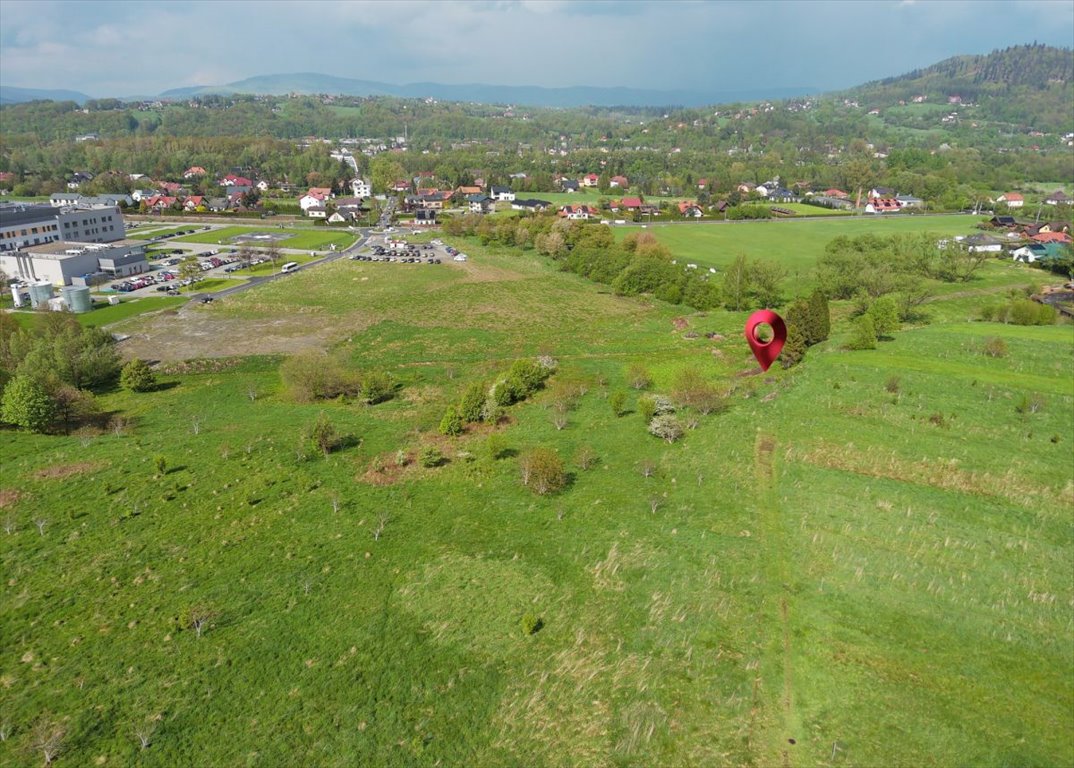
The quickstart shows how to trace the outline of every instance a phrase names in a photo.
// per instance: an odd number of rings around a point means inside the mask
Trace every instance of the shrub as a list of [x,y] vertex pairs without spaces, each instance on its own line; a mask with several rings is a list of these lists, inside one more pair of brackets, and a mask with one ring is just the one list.
[[885,390],[890,393],[898,393],[900,388],[900,378],[897,376],[892,376],[887,379],[885,386]]
[[422,448],[419,453],[419,462],[423,468],[434,468],[439,466],[443,463],[444,459],[443,455],[439,449],[430,445]]
[[495,461],[506,455],[508,449],[505,438],[501,435],[497,434],[490,434],[487,439],[485,446],[486,454],[491,460]]
[[900,325],[897,305],[893,296],[887,295],[876,299],[869,308],[867,315],[872,317],[876,336],[887,336],[892,332],[898,330]]
[[162,476],[166,473],[167,465],[167,461],[165,456],[161,455],[157,455],[154,460],[155,465],[156,469],[158,475]]
[[1016,412],[1020,414],[1029,414],[1036,413],[1042,409],[1046,403],[1045,399],[1041,394],[1034,393],[1032,394],[1023,394],[1015,407]]
[[307,428],[303,436],[303,440],[308,452],[320,452],[326,457],[341,444],[341,437],[325,413],[321,412],[315,422]]
[[380,371],[366,372],[360,379],[359,390],[361,397],[370,405],[380,403],[391,399],[394,394],[394,386],[392,378],[388,373]]
[[995,305],[989,304],[980,307],[978,311],[979,319],[986,322],[992,321],[996,313],[996,309]]
[[1050,325],[1055,323],[1057,312],[1053,307],[1026,299],[1020,299],[1011,303],[1009,319],[1011,323],[1018,325]]
[[609,397],[609,404],[615,417],[621,416],[625,411],[625,406],[626,396],[624,392],[620,391],[614,391]]
[[637,405],[638,411],[644,421],[647,423],[652,420],[656,413],[656,405],[654,399],[650,396],[644,396],[639,399]]
[[[681,371],[677,374],[672,394],[676,401],[682,406],[692,408],[704,415],[719,411],[725,407],[724,400],[715,387],[706,381],[697,369],[689,368]],[[657,413],[661,412],[658,405]]]
[[487,385],[481,381],[470,385],[463,395],[458,407],[458,413],[465,422],[470,423],[481,421],[484,411],[487,394]]
[[133,392],[147,392],[153,390],[156,386],[156,375],[145,360],[135,359],[127,363],[121,371],[120,382],[122,387]]
[[463,432],[464,424],[463,420],[454,406],[449,406],[439,424],[439,430],[441,434],[452,436],[457,436]]
[[931,414],[928,419],[930,423],[936,426],[942,427],[946,427],[946,420],[942,412],[935,412]]
[[1005,340],[999,337],[992,337],[984,341],[982,348],[983,354],[994,358],[1005,357],[1008,353],[1008,348]]
[[595,465],[599,459],[599,457],[594,449],[588,445],[582,445],[577,451],[575,455],[575,462],[578,467],[584,471],[589,469]]
[[538,495],[545,495],[560,490],[566,485],[567,477],[563,461],[554,450],[542,447],[537,447],[523,455],[520,460],[520,470],[522,484]]
[[684,432],[683,427],[678,418],[671,414],[661,414],[654,417],[649,424],[648,430],[650,434],[672,443],[681,438]]
[[651,376],[647,369],[639,364],[633,364],[628,368],[627,375],[627,381],[632,388],[639,390],[648,388],[651,384]]
[[307,402],[319,399],[331,399],[345,395],[353,395],[361,392],[361,380],[346,369],[338,359],[313,353],[294,356],[288,359],[280,366],[280,375],[285,387],[292,398],[301,402]]
[[855,332],[851,339],[847,345],[847,349],[856,350],[875,349],[877,345],[877,335],[873,319],[870,315],[866,314],[857,319],[855,323]]
[[540,631],[544,627],[542,617],[537,616],[531,612],[526,612],[523,616],[520,622],[520,626],[524,635],[528,636],[533,635]]

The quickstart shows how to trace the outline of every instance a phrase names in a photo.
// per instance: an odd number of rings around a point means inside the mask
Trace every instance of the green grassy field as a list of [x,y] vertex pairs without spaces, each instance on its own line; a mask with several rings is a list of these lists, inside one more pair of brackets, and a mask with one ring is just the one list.
[[[147,228],[140,228],[135,232],[126,234],[128,239],[141,240],[148,240],[160,236],[186,230],[190,228],[181,226],[179,227],[168,227],[155,229]],[[186,240],[188,236],[181,238],[175,238],[178,240]]]
[[[69,437],[3,433],[3,572],[1,683],[5,686],[0,763],[33,764],[31,727],[43,718],[65,725],[67,751],[57,764],[435,766],[1067,766],[1074,762],[1072,636],[1074,329],[967,322],[982,292],[1024,283],[1026,273],[987,263],[982,278],[927,305],[932,322],[900,332],[871,352],[844,351],[845,321],[795,369],[759,374],[740,333],[747,313],[695,313],[651,300],[618,298],[536,256],[505,253],[461,239],[468,263],[436,267],[339,261],[243,293],[196,313],[203,345],[324,328],[328,347],[360,370],[389,370],[401,389],[384,404],[292,402],[281,389],[278,357],[226,358],[172,365],[156,393],[104,393],[101,404],[129,420],[125,431]],[[509,451],[499,459],[487,455],[487,425],[453,439],[436,433],[440,417],[472,381],[490,381],[519,356],[551,354],[560,364],[548,387],[573,381],[585,390],[562,430],[554,425],[551,391],[510,409],[498,431]],[[676,249],[704,255],[713,247],[782,259],[803,271],[828,238],[862,222],[833,221],[652,229]],[[679,370],[694,368],[729,393],[727,412],[703,417],[673,446],[647,435],[625,369],[634,362],[649,368],[653,392],[668,393]],[[565,491],[541,498],[520,486],[518,455],[535,446],[552,447],[572,473]],[[300,431],[323,412],[352,442],[324,459],[296,455]],[[414,459],[424,445],[442,449],[446,465],[424,469]],[[176,620],[199,607],[209,616],[202,636]],[[932,231],[962,231],[970,219],[929,219]],[[607,398],[626,391],[628,414],[614,417]],[[1005,358],[981,353],[991,336],[1006,340]],[[137,317],[115,327],[124,333],[155,332]],[[589,470],[573,460],[584,445],[600,458]],[[544,623],[532,636],[519,627],[528,612]],[[166,318],[168,334],[182,334],[182,318]],[[1018,411],[1022,397],[1035,397],[1038,409]]]
[[[124,300],[118,305],[97,304],[96,308],[90,312],[74,315],[81,325],[101,327],[115,323],[146,313],[168,308],[186,302],[186,299],[163,296],[153,296],[142,298]],[[31,328],[44,319],[44,313],[29,311],[20,311],[12,314],[23,327]]]
[[[869,217],[833,217],[820,221],[769,220],[694,224],[651,225],[648,229],[660,242],[668,246],[676,257],[707,266],[724,267],[741,254],[751,258],[763,258],[778,261],[795,274],[810,271],[829,240],[839,235],[854,237],[868,233],[884,236],[896,233],[934,232],[938,237],[959,234],[972,234],[979,217],[953,215],[910,217],[884,219]],[[637,227],[616,227],[614,231],[618,239],[637,231]]]
[[[339,248],[346,248],[356,240],[354,235],[345,231],[321,230],[294,228],[288,228],[281,231],[289,235],[286,239],[276,241],[281,248],[310,250],[328,250],[333,243]],[[234,245],[239,243],[232,242],[232,238],[248,233],[263,232],[280,233],[282,228],[274,226],[248,227],[230,226],[176,238],[174,242],[185,242]],[[255,247],[267,247],[269,243],[250,243]]]

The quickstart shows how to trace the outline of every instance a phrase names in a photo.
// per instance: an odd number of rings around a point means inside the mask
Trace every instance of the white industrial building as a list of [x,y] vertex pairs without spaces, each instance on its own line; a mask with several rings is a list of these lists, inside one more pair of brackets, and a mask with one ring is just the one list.
[[149,268],[145,252],[145,242],[127,240],[109,244],[70,242],[51,243],[27,247],[17,251],[0,253],[0,270],[10,277],[30,282],[47,281],[55,285],[72,285],[85,284],[93,278],[112,279],[147,272]]
[[16,205],[0,205],[0,253],[60,241],[71,241],[85,243],[102,243],[122,240],[125,235],[125,226],[122,214],[115,206],[101,206],[86,208],[58,208],[47,205]]

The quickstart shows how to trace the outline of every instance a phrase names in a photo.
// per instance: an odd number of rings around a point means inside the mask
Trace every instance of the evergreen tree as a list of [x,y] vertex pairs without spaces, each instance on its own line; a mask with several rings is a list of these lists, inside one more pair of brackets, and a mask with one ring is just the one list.
[[808,328],[804,329],[809,346],[828,339],[830,334],[830,311],[827,297],[822,290],[816,289],[811,295],[808,302],[809,314],[809,321]]

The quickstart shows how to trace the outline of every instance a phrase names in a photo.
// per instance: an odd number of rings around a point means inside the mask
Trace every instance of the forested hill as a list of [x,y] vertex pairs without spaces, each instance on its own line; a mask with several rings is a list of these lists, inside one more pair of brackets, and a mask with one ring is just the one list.
[[1032,123],[1041,131],[1069,129],[1072,101],[1074,97],[1074,50],[1034,44],[1011,47],[984,55],[963,55],[950,58],[929,67],[898,76],[868,83],[849,90],[844,95],[860,101],[863,107],[878,108],[904,103],[948,103],[977,104],[982,108],[984,117],[1018,123]]

